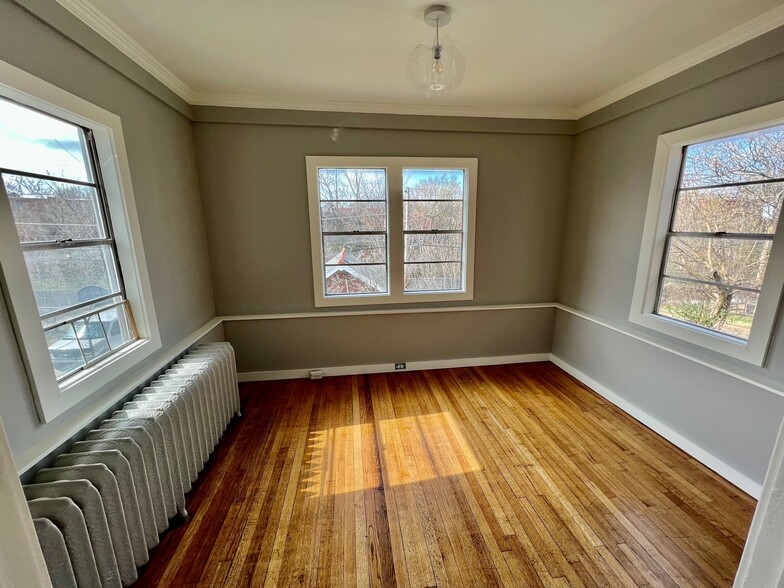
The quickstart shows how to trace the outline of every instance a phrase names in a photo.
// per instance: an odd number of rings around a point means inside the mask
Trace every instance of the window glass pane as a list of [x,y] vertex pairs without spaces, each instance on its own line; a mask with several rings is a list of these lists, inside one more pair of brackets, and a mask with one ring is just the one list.
[[780,178],[784,178],[784,159],[781,155],[784,148],[784,127],[772,128],[709,142],[692,145],[686,149],[681,183],[681,187],[694,187]]
[[82,128],[76,126],[4,99],[0,98],[0,167],[17,170],[82,181],[92,181]]
[[734,239],[730,238],[706,238],[678,237],[670,237],[668,254],[666,258],[665,274],[758,289],[761,289],[771,248],[771,240]]
[[64,247],[52,249],[25,251],[24,255],[40,314],[46,314],[119,291],[120,287],[111,246],[102,246]]
[[460,262],[462,258],[462,234],[406,234],[405,239],[405,262],[450,261]]
[[42,320],[42,324],[45,329],[53,325],[66,321],[71,321],[76,318],[112,305],[122,301],[122,296],[115,296],[92,304],[88,304],[72,310],[53,315],[48,318]]
[[404,230],[463,230],[463,201],[404,201]]
[[403,169],[403,199],[420,200],[464,200],[464,170],[445,170]]
[[714,232],[772,234],[775,232],[784,198],[784,183],[774,183],[680,191],[678,195],[673,222],[673,230],[683,232]]
[[326,201],[321,203],[321,223],[323,232],[375,231],[386,231],[386,202],[380,202]]
[[50,355],[54,368],[56,376],[58,379],[71,372],[84,366],[84,360],[73,328],[71,324],[66,324],[46,331],[46,338]]
[[386,263],[386,240],[385,235],[324,235],[324,263],[334,265],[347,265],[362,263]]
[[120,305],[99,313],[99,316],[110,346],[113,350],[135,339],[135,335],[130,323],[126,305]]
[[77,240],[94,239],[101,239],[107,236],[105,231],[96,190],[94,188],[54,181],[3,174],[6,189],[21,243],[38,242],[46,242],[69,239]]
[[730,288],[691,283],[665,277],[662,284],[661,295],[657,313],[671,318],[745,340],[748,339],[757,305],[759,295],[756,293],[734,290]]
[[326,291],[327,295],[387,293],[387,270],[386,265],[367,265],[361,266],[340,265],[326,267],[325,275]]
[[422,263],[420,264],[404,264],[404,291],[409,292],[435,291],[448,290],[460,290],[462,286],[462,263]]
[[99,316],[96,314],[72,323],[85,358],[88,362],[92,362],[100,357],[105,355],[111,350],[102,326]]
[[386,200],[386,171],[382,169],[340,168],[320,168],[318,172],[319,190],[319,198],[323,201],[346,200]]

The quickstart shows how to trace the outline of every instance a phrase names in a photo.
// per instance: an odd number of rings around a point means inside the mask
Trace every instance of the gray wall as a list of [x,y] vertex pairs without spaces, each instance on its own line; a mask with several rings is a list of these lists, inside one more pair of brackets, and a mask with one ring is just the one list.
[[[211,278],[195,162],[191,122],[182,114],[22,9],[7,0],[0,0],[0,58],[121,116],[147,263],[163,344],[160,356],[215,315]],[[93,401],[89,399],[45,426],[39,423],[5,305],[0,305],[0,413],[14,454],[50,438],[55,441],[75,425]],[[52,11],[59,7],[52,2],[46,9]]]
[[[122,116],[142,232],[165,352],[216,314],[226,315],[316,311],[313,305],[304,157],[310,155],[470,156],[480,158],[477,218],[475,300],[466,305],[513,304],[559,300],[611,325],[779,388],[784,377],[784,334],[777,328],[767,367],[754,368],[629,324],[627,319],[636,269],[656,138],[665,132],[784,98],[784,31],[774,31],[578,121],[518,121],[263,111],[189,106],[52,0],[0,0],[0,58]],[[225,334],[236,346],[241,371],[271,370],[548,352],[551,348],[558,356],[751,479],[761,482],[784,405],[784,399],[561,310],[525,309],[521,310],[229,322]],[[61,436],[89,412],[89,400],[46,426],[38,422],[5,305],[0,305],[0,412],[14,453]]]
[[[630,324],[628,318],[635,280],[657,137],[665,132],[784,99],[784,56],[777,56],[609,121],[593,116],[599,123],[576,136],[559,294],[559,301],[611,324],[737,373],[780,387],[784,377],[784,329],[777,327],[766,367],[754,367]],[[784,410],[784,398],[680,358],[559,310],[552,352],[746,476],[761,484]],[[774,43],[781,52],[781,31],[754,42],[758,45]],[[691,72],[696,77],[710,64]],[[681,74],[681,82],[691,74]]]
[[[315,311],[313,290],[305,163],[305,155],[367,155],[479,157],[474,305],[554,302],[559,274],[563,225],[573,138],[569,135],[358,128],[341,128],[333,140],[333,127],[209,122],[196,124],[194,133],[219,316]],[[370,321],[320,318],[317,323],[281,321],[274,325],[260,321],[226,325],[229,339],[239,350],[241,371],[250,371],[517,354],[549,351],[552,312],[515,311],[523,327],[514,338],[503,319],[490,313],[452,313],[435,315],[379,316]],[[438,339],[438,345],[386,346],[389,341],[405,334],[410,342]],[[340,353],[335,353],[335,333],[341,333]],[[371,323],[375,338],[362,330]],[[481,336],[476,336],[476,325],[481,325]]]
[[469,311],[395,315],[374,315],[332,318],[327,317],[226,322],[224,328],[228,338],[236,348],[239,371],[267,371],[336,366],[370,365],[388,363],[488,357],[525,354],[548,353],[551,346],[554,312],[552,308],[524,310]]

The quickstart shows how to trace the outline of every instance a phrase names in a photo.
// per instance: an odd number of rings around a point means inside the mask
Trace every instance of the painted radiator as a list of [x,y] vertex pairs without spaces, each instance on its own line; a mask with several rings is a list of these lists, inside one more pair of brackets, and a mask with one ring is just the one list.
[[189,352],[80,441],[74,443],[69,452],[58,456],[52,467],[39,470],[34,483],[23,486],[52,583],[56,587],[118,587],[132,585],[137,579],[137,568],[149,562],[149,551],[158,544],[172,517],[186,518],[185,498],[232,418],[241,414],[234,351],[228,343],[211,343],[198,346]]

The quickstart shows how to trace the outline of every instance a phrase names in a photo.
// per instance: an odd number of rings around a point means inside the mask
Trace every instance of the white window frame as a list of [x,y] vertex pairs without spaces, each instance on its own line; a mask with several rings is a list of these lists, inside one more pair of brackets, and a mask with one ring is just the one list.
[[0,96],[85,127],[93,131],[125,289],[140,338],[122,350],[58,383],[55,374],[5,188],[0,181],[0,266],[2,270],[2,284],[41,422],[49,422],[70,408],[100,391],[161,348],[161,342],[144,253],[120,117],[7,63],[0,61]]
[[784,124],[784,102],[780,102],[661,135],[658,139],[634,292],[629,318],[631,322],[719,353],[756,365],[764,365],[766,356],[776,319],[784,281],[784,225],[780,219],[772,244],[770,255],[750,334],[747,342],[697,326],[654,314],[667,233],[673,213],[684,149],[688,145],[730,137]]
[[[478,160],[474,158],[323,156],[306,156],[306,162],[315,307],[436,302],[441,301],[464,301],[473,299],[473,293]],[[387,181],[387,257],[389,292],[384,294],[367,294],[327,295],[323,271],[323,255],[318,184],[318,172],[319,168],[362,168],[385,169]],[[464,232],[462,259],[463,267],[463,283],[460,290],[429,292],[404,292],[403,169],[419,169],[460,170],[465,173],[464,188],[463,224]]]

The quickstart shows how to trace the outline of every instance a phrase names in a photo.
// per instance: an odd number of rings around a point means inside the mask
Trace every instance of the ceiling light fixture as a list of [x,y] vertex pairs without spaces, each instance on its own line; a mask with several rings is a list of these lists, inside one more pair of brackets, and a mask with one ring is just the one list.
[[465,62],[463,54],[450,38],[440,36],[440,28],[447,25],[451,20],[451,9],[445,5],[438,4],[429,6],[424,12],[424,20],[427,25],[437,28],[433,42],[425,40],[413,49],[408,59],[408,74],[413,85],[423,91],[426,96],[438,96],[443,95],[458,87],[462,81],[465,68]]

